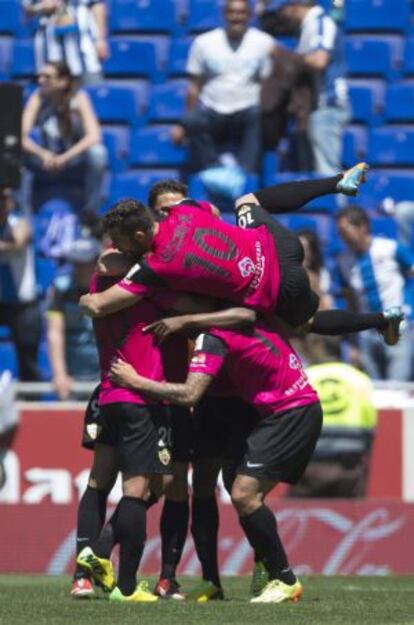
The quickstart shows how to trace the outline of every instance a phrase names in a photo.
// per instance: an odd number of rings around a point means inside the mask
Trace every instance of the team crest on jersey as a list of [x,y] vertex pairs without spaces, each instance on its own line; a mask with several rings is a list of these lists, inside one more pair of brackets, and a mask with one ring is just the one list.
[[301,363],[297,356],[294,354],[290,354],[289,357],[289,367],[292,369],[301,369],[302,367]]
[[158,456],[161,463],[165,466],[169,464],[171,460],[171,456],[170,451],[166,448],[164,448],[158,452]]
[[244,257],[238,264],[239,269],[242,276],[242,277],[246,277],[254,273],[255,271],[255,267],[254,263],[251,258],[247,257]]
[[88,435],[92,440],[96,440],[98,437],[102,429],[101,426],[96,423],[91,423],[86,425],[86,431]]

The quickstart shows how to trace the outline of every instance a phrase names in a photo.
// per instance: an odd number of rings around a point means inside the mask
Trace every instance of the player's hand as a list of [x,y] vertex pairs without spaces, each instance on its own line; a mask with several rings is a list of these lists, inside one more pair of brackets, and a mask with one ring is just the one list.
[[178,332],[182,331],[183,327],[183,321],[182,317],[171,317],[156,321],[143,328],[143,334],[151,333],[156,337],[157,343],[161,343],[169,336]]
[[128,388],[141,389],[140,382],[145,379],[141,377],[131,365],[119,359],[112,363],[110,371],[110,377],[111,381],[118,385],[123,386]]
[[66,400],[70,396],[74,383],[73,378],[65,374],[54,378],[53,382],[56,393],[60,400]]

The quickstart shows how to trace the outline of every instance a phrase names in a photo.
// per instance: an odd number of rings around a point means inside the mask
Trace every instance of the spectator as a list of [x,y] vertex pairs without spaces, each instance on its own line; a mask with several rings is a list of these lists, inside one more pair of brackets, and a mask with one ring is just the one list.
[[102,62],[110,55],[107,40],[107,23],[106,6],[104,0],[22,0],[28,17],[38,18],[38,26],[35,36],[35,52],[37,73],[41,70],[46,63],[53,62],[67,62],[72,75],[88,84],[99,82],[102,78]]
[[53,382],[59,399],[64,400],[72,395],[74,381],[94,381],[98,379],[99,365],[92,322],[90,318],[83,315],[78,305],[79,297],[88,292],[90,279],[101,250],[101,245],[98,239],[90,236],[84,236],[73,242],[66,252],[66,259],[74,265],[71,273],[57,277],[50,291],[47,319],[47,331],[49,355],[52,370]]
[[198,36],[194,41],[190,50],[187,66],[190,81],[187,102],[188,110],[181,124],[173,129],[173,139],[180,143],[186,135],[189,145],[189,168],[193,171],[199,171],[218,164],[220,160],[220,154],[229,141],[238,144],[237,159],[240,166],[248,172],[257,172],[261,153],[261,114],[259,105],[261,80],[270,72],[270,56],[276,47],[272,37],[248,25],[250,16],[248,0],[227,0],[225,7],[225,28],[218,28]]
[[265,11],[273,13],[276,20],[284,31],[294,33],[299,29],[299,42],[296,50],[302,57],[306,65],[313,71],[315,105],[308,122],[308,134],[312,146],[315,163],[315,170],[322,175],[333,175],[341,171],[342,137],[344,128],[349,118],[349,109],[345,76],[345,64],[341,33],[334,21],[327,15],[322,7],[312,0],[270,0]]
[[371,235],[369,218],[361,207],[351,206],[341,210],[337,216],[337,224],[340,236],[348,249],[338,258],[338,279],[350,306],[355,307],[364,312],[372,312],[398,306],[404,307],[407,321],[398,344],[392,347],[385,345],[378,333],[374,330],[362,333],[360,337],[361,358],[364,367],[369,376],[374,379],[410,380],[412,352],[410,329],[413,312],[411,306],[411,292],[407,281],[408,277],[414,275],[414,257],[409,249],[394,240]]
[[9,327],[16,350],[19,370],[19,378],[23,381],[37,381],[41,379],[37,364],[37,359],[41,333],[41,314],[39,296],[36,283],[34,259],[34,252],[32,242],[32,230],[28,220],[18,212],[13,194],[10,189],[4,188],[0,190],[0,323]]
[[299,483],[290,489],[289,495],[296,497],[364,497],[366,490],[372,444],[376,423],[376,411],[372,399],[372,384],[367,375],[350,365],[340,362],[340,355],[337,342],[328,342],[326,343],[327,359],[325,363],[312,366],[307,369],[307,374],[312,385],[318,393],[322,406],[324,417],[322,432],[315,449],[312,459]]
[[[68,173],[84,179],[84,208],[95,212],[99,207],[101,188],[106,166],[106,150],[101,143],[101,133],[98,121],[88,96],[83,90],[78,90],[67,66],[61,63],[46,63],[38,77],[39,87],[30,97],[23,111],[22,146],[27,155],[27,165],[40,180],[52,182],[57,185],[67,185]],[[30,134],[37,128],[41,133],[38,141]]]

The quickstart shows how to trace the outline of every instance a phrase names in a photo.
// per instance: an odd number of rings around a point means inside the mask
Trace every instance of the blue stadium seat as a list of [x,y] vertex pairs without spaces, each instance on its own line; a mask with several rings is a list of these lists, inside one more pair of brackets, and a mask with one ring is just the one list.
[[104,143],[108,151],[109,163],[110,170],[113,172],[120,172],[125,170],[127,166],[127,162],[129,151],[130,133],[130,129],[126,127],[103,127],[103,135]]
[[123,198],[132,197],[145,203],[147,202],[149,189],[151,185],[163,178],[179,178],[179,171],[172,169],[161,169],[157,170],[144,170],[142,171],[136,170],[113,176],[111,180],[109,195],[109,205]]
[[171,41],[167,64],[166,71],[169,76],[184,76],[186,73],[186,65],[189,51],[193,38],[173,38]]
[[216,0],[213,2],[210,0],[189,0],[189,12],[187,22],[187,27],[192,31],[198,32],[212,29],[223,24],[223,16],[222,12],[223,4],[223,0]]
[[354,123],[377,124],[381,119],[384,106],[385,94],[385,88],[383,80],[371,79],[348,79],[349,96],[352,110],[352,120]]
[[0,33],[6,33],[16,35],[21,34],[21,30],[23,25],[23,14],[22,3],[13,1],[1,0],[0,3]]
[[352,167],[357,161],[365,160],[367,149],[367,132],[365,127],[361,126],[355,126],[351,125],[346,128],[343,139],[343,148],[342,161],[345,167]]
[[398,227],[396,222],[394,218],[385,216],[383,217],[371,217],[371,230],[373,235],[378,236],[383,236],[388,238],[397,239],[398,237]]
[[386,120],[392,122],[414,122],[414,81],[407,81],[404,83],[396,84],[388,86],[386,97],[385,116]]
[[11,75],[15,78],[32,77],[35,73],[35,62],[33,40],[18,40],[14,41],[12,54]]
[[146,42],[123,38],[120,40],[111,40],[110,45],[111,57],[105,62],[104,71],[109,76],[144,76],[156,80],[160,80],[159,71],[156,61],[156,52],[154,44]]
[[414,127],[395,126],[393,127],[384,127],[372,130],[370,136],[368,152],[368,160],[372,165],[379,166],[414,166]]
[[124,123],[133,126],[139,125],[142,121],[142,115],[147,103],[147,94],[148,90],[147,81],[135,81],[133,86],[122,85],[122,86],[105,83],[88,87],[88,91],[91,97],[97,115],[101,122],[110,123]]
[[12,39],[9,37],[0,37],[0,80],[5,80],[9,78],[10,67],[12,52]]
[[135,32],[173,32],[176,28],[176,14],[174,0],[112,0],[110,6],[110,30],[115,33],[124,32],[134,33]]
[[284,226],[294,231],[305,230],[310,230],[317,233],[318,227],[317,220],[309,216],[305,216],[298,214],[291,214],[291,215],[279,217]]
[[131,140],[129,164],[134,167],[151,166],[158,166],[162,167],[169,166],[180,166],[185,162],[186,156],[186,152],[185,148],[179,146],[175,146],[171,139],[171,126],[164,125],[162,126],[153,126],[133,131]]
[[368,175],[367,182],[362,187],[356,202],[368,208],[378,208],[386,198],[390,198],[397,202],[399,201],[410,200],[414,201],[414,172],[402,170],[371,170]]
[[148,112],[148,117],[151,122],[164,122],[177,121],[181,119],[185,111],[185,105],[188,88],[187,80],[174,80],[161,85],[157,85],[152,88],[151,93]]
[[407,39],[405,43],[404,60],[404,73],[408,75],[414,74],[414,37],[412,37]]
[[410,0],[352,0],[346,3],[345,22],[345,29],[348,31],[360,31],[405,32],[409,29],[410,6]]
[[401,66],[403,51],[403,39],[399,36],[363,36],[356,35],[347,37],[345,47],[346,61],[349,74],[355,76],[359,75],[382,76],[389,78],[395,77]]
[[10,370],[14,377],[18,377],[18,367],[16,355],[14,346],[12,342],[7,341],[3,342],[0,342],[0,371]]

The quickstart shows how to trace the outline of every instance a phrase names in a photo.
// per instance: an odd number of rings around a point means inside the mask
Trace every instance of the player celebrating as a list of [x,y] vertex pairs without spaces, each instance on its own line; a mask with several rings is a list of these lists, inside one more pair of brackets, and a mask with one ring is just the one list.
[[[106,591],[111,591],[110,600],[140,602],[156,601],[157,597],[149,592],[145,582],[136,585],[136,574],[145,543],[147,502],[150,476],[171,474],[171,453],[169,447],[169,437],[170,425],[168,408],[163,403],[150,401],[139,393],[118,386],[109,379],[110,365],[114,358],[121,357],[154,380],[164,380],[161,353],[151,336],[142,334],[142,327],[163,314],[153,301],[147,300],[122,312],[95,322],[102,378],[99,393],[100,412],[98,445],[113,447],[116,453],[117,463],[123,479],[123,495],[111,519],[91,548],[87,546],[78,554],[77,563],[100,583]],[[113,547],[118,542],[120,546],[120,561],[117,587],[109,558]],[[99,492],[105,490],[96,475],[92,474],[89,483],[89,489]],[[105,278],[95,276],[92,291],[103,287]],[[112,249],[108,254],[117,254]]]
[[[287,600],[298,601],[302,592],[302,586],[289,567],[288,560],[278,533],[274,515],[263,502],[266,495],[280,481],[295,483],[302,474],[311,456],[321,429],[322,414],[317,395],[308,382],[299,359],[290,344],[265,323],[259,321],[248,331],[241,332],[225,329],[214,329],[198,337],[190,368],[190,372],[185,384],[159,383],[139,375],[127,363],[119,362],[113,364],[111,374],[117,383],[136,389],[153,398],[168,400],[181,405],[195,405],[224,365],[228,376],[240,397],[254,406],[262,417],[244,441],[247,450],[242,457],[235,457],[236,477],[231,488],[232,501],[238,513],[241,525],[251,545],[264,564],[269,576],[269,582],[259,596],[251,601],[280,603]],[[254,321],[255,312],[245,309],[233,309],[209,316],[211,326],[221,321],[233,325],[235,320]],[[197,324],[195,317],[190,317],[182,324],[182,328],[196,328]],[[233,450],[240,450],[242,444],[233,444]],[[201,323],[206,324],[206,315],[201,315]]]
[[[146,254],[121,282],[104,292],[82,296],[79,303],[90,316],[103,316],[131,305],[144,297],[148,297],[161,287],[204,294],[247,306],[266,314],[275,313],[287,323],[296,327],[309,322],[308,330],[320,334],[343,334],[374,328],[386,334],[386,343],[393,344],[398,341],[401,315],[386,320],[381,314],[359,314],[338,310],[321,311],[317,313],[318,297],[311,289],[307,275],[302,265],[303,249],[298,237],[273,221],[269,214],[258,205],[251,206],[251,196],[244,196],[238,204],[240,225],[253,226],[245,230],[231,226],[200,209],[196,201],[186,200],[170,208],[168,216],[159,223],[143,204],[134,200],[122,200],[105,216],[105,228],[117,248],[136,259]],[[301,202],[324,193],[338,191],[354,193],[364,178],[366,165],[358,165],[344,174],[332,178],[279,185],[263,190],[265,201],[268,193],[278,210],[282,210],[279,202],[285,202],[288,189]],[[246,214],[254,222],[241,223]]]

